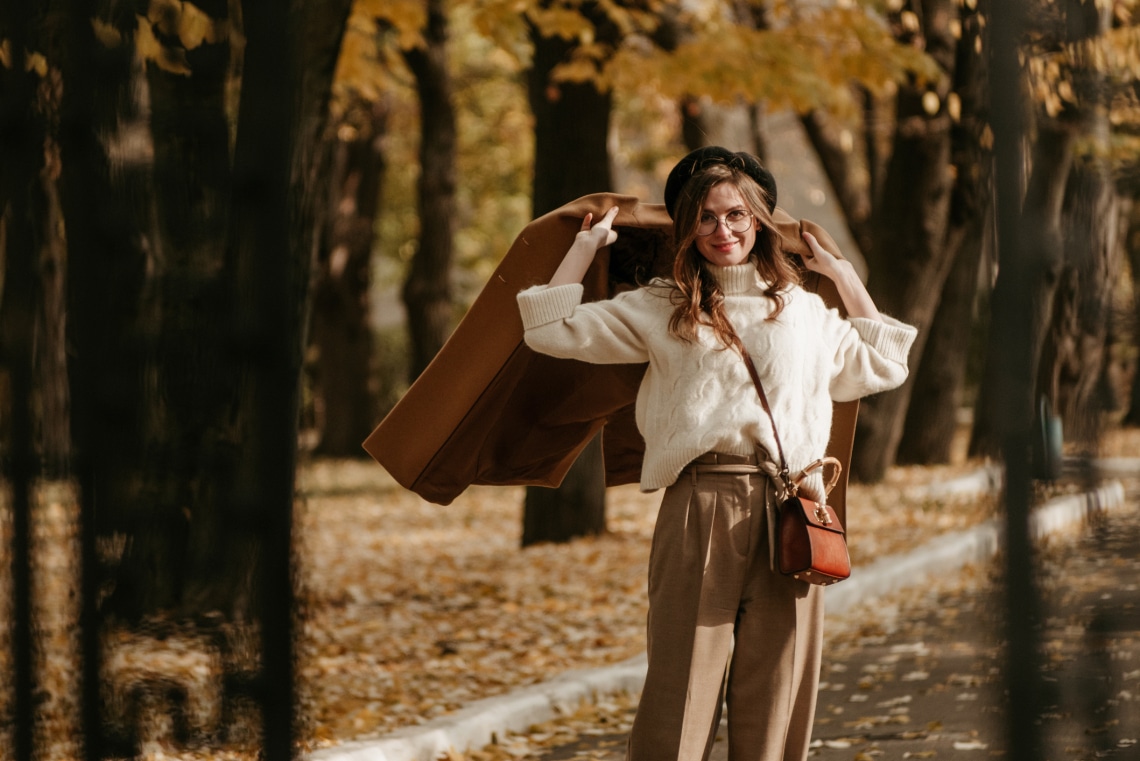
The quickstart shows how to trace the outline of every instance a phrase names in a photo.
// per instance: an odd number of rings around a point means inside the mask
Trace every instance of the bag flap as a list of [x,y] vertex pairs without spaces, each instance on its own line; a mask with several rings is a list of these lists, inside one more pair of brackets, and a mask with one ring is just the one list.
[[834,509],[829,505],[820,506],[817,502],[804,498],[796,497],[791,500],[798,503],[798,510],[801,511],[808,525],[814,527],[843,534],[845,531]]

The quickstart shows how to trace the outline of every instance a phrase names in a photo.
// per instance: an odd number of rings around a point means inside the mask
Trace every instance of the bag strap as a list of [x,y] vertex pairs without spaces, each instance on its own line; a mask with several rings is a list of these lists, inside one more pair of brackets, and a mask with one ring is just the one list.
[[744,361],[763,408],[772,422],[773,432],[779,455],[781,472],[786,475],[788,470],[786,461],[771,409],[753,360],[742,342],[738,342],[737,347]]
[[788,493],[793,496],[798,492],[799,483],[810,471],[829,465],[834,465],[835,469],[830,480],[825,484],[825,495],[829,493],[838,481],[842,468],[840,461],[834,457],[826,457],[816,460],[800,471],[795,478],[791,477],[776,426],[773,414],[754,363],[743,342],[738,339],[736,345],[744,361],[759,397],[762,407],[771,420],[773,432],[780,460],[780,468],[779,475]]

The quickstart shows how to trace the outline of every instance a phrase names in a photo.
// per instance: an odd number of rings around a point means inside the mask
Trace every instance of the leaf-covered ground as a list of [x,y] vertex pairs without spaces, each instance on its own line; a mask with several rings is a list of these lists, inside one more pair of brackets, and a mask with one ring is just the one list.
[[[523,489],[474,487],[446,508],[429,504],[397,486],[381,468],[370,462],[316,461],[303,465],[297,523],[301,612],[298,673],[305,748],[312,749],[382,735],[396,728],[426,721],[476,700],[544,680],[569,669],[599,666],[630,658],[644,649],[645,569],[659,495],[641,495],[633,486],[612,489],[608,501],[609,532],[601,537],[519,550]],[[46,759],[75,757],[76,602],[73,501],[66,489],[46,488],[34,520],[38,545],[37,598],[48,603],[37,611],[40,654],[37,672],[40,723],[37,734]],[[850,547],[856,565],[915,545],[940,533],[972,525],[994,514],[993,498],[931,501],[916,495],[915,485],[952,478],[978,466],[979,462],[946,467],[893,469],[883,484],[849,488]],[[178,631],[112,631],[106,639],[107,705],[113,709],[133,686],[160,678],[186,687],[188,721],[195,732],[207,733],[218,724],[218,658],[199,636]],[[253,738],[247,731],[191,750],[174,750],[170,720],[160,717],[145,727],[145,757],[254,759]],[[1104,455],[1140,452],[1140,437],[1132,432],[1107,439]],[[10,747],[11,694],[0,690],[0,747]],[[0,633],[0,684],[11,684],[10,644],[7,629]],[[3,511],[0,529],[8,545],[11,518]],[[5,564],[2,589],[11,588]]]

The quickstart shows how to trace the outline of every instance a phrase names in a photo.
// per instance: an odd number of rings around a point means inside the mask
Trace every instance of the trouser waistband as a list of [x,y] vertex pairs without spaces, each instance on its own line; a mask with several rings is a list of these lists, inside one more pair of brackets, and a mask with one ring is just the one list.
[[761,472],[756,454],[746,455],[729,454],[710,452],[702,455],[692,461],[684,468],[683,472],[700,473],[714,473],[747,474]]

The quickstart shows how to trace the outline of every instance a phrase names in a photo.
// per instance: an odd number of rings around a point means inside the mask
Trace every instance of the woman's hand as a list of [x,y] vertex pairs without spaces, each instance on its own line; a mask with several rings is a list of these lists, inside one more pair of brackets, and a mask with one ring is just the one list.
[[593,213],[587,213],[584,217],[580,231],[576,237],[576,241],[583,240],[590,241],[594,246],[594,250],[613,244],[619,236],[612,226],[618,212],[618,206],[610,208],[598,223],[592,226]]
[[593,260],[598,249],[612,244],[618,239],[618,233],[612,227],[619,210],[617,206],[612,206],[596,224],[592,224],[593,214],[587,213],[573,243],[549,282],[550,287],[575,283],[580,283]]
[[834,281],[839,274],[839,269],[845,265],[848,268],[853,269],[849,262],[840,259],[832,253],[823,248],[818,241],[811,233],[804,231],[801,236],[808,245],[809,253],[801,257],[806,268],[810,271],[816,272]]
[[850,261],[841,259],[831,252],[823,248],[811,233],[804,231],[801,235],[809,248],[809,253],[802,256],[804,266],[810,271],[815,272],[832,280],[835,285],[849,317],[863,317],[880,321],[882,317]]

